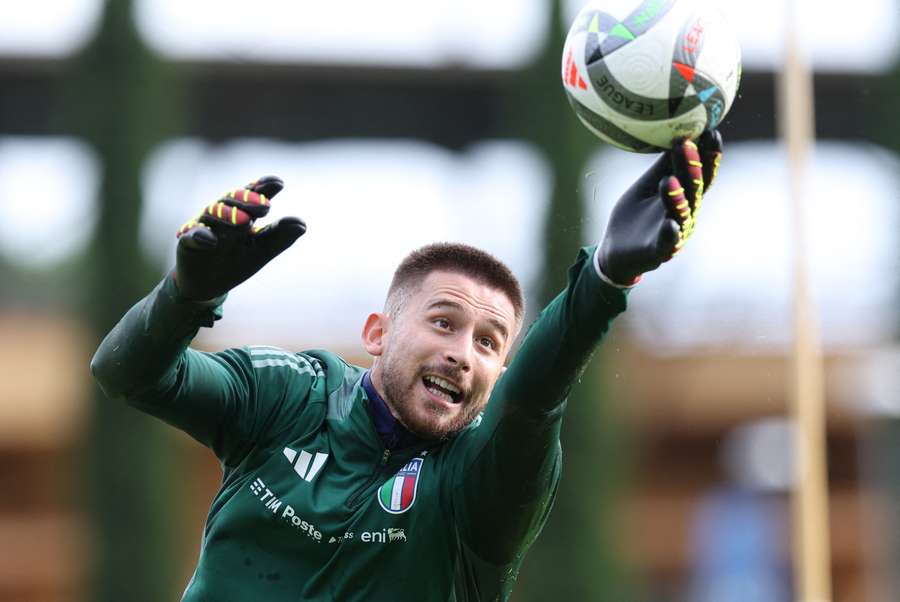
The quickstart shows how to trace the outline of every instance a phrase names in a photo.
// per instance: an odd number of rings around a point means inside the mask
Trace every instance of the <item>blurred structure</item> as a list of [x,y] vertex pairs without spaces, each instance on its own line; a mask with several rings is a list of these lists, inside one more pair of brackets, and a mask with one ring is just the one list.
[[787,602],[797,597],[791,593],[789,561],[783,548],[783,533],[788,529],[789,518],[783,503],[771,493],[784,494],[792,483],[790,467],[784,460],[792,458],[792,429],[787,421],[768,419],[739,427],[727,435],[722,445],[727,469],[725,482],[702,498],[692,520],[691,538],[693,559],[688,599],[700,602],[727,600],[735,602]]
[[[176,226],[208,198],[273,166],[290,170],[300,206],[282,209],[314,220],[292,264],[274,265],[231,297],[224,321],[197,343],[209,347],[262,342],[292,347],[331,346],[364,363],[353,343],[360,314],[336,322],[320,308],[334,339],[307,339],[302,327],[319,316],[296,311],[291,299],[312,297],[302,288],[304,260],[328,256],[335,260],[334,296],[377,303],[400,247],[440,236],[486,245],[524,274],[533,310],[560,289],[565,269],[579,246],[599,239],[603,210],[646,160],[600,150],[572,114],[559,87],[559,49],[576,2],[463,2],[446,14],[404,4],[407,18],[379,18],[369,4],[320,9],[317,18],[276,12],[293,3],[259,0],[234,17],[222,4],[165,0],[37,0],[0,10],[0,173],[8,186],[0,232],[0,341],[0,602],[176,600],[194,565],[206,508],[221,475],[212,455],[185,436],[104,399],[88,379],[88,361],[99,338],[170,266]],[[746,23],[748,56],[740,97],[721,129],[728,146],[719,190],[730,198],[711,196],[699,233],[676,263],[646,279],[572,398],[564,425],[564,476],[555,510],[524,566],[514,600],[706,601],[716,579],[737,565],[715,563],[717,546],[735,546],[737,562],[766,575],[791,568],[786,528],[776,529],[787,500],[781,487],[753,497],[720,466],[723,441],[738,427],[786,413],[786,352],[781,336],[778,256],[762,248],[781,243],[775,228],[761,232],[759,209],[779,185],[759,176],[773,160],[775,58],[768,23]],[[821,294],[839,302],[826,317],[826,333],[839,332],[826,351],[834,600],[879,602],[900,598],[896,562],[900,557],[900,498],[896,362],[872,359],[894,356],[898,335],[897,154],[900,150],[900,77],[896,45],[858,44],[858,40],[897,39],[897,2],[870,0],[856,24],[888,26],[879,39],[844,23],[853,49],[882,48],[878,57],[848,52],[816,73],[817,135],[837,148],[835,164],[849,164],[846,144],[877,160],[849,174],[879,182],[849,182],[850,192],[823,194],[822,205],[847,213],[825,242],[833,263]],[[886,226],[877,273],[865,272],[873,257],[848,251],[868,248],[877,226]],[[380,157],[395,199],[358,162]],[[352,205],[382,235],[375,245],[347,214]],[[338,257],[324,242],[328,237],[357,252]],[[263,306],[250,320],[239,309]],[[409,220],[388,231],[398,214]]]

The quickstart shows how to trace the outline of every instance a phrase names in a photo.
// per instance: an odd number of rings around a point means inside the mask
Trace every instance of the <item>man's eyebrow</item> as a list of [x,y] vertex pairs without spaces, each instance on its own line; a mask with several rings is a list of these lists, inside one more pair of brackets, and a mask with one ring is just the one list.
[[[466,311],[465,307],[461,304],[455,301],[444,299],[439,299],[430,303],[425,310],[429,310],[440,307],[448,307],[456,310],[462,312]],[[489,316],[487,319],[500,333],[504,340],[509,338],[509,331],[503,322],[496,318]]]

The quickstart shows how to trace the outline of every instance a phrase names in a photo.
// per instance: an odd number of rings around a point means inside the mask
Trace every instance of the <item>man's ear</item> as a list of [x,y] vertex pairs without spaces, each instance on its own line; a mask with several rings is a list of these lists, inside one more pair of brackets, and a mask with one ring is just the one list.
[[377,357],[383,354],[387,331],[390,321],[389,317],[382,313],[371,313],[366,320],[362,333],[362,342],[365,349],[371,356]]

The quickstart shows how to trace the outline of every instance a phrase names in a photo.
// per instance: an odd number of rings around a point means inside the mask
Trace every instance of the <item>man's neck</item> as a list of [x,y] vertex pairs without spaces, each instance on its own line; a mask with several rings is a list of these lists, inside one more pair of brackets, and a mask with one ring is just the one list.
[[369,400],[368,408],[370,416],[376,429],[386,448],[391,449],[407,447],[419,442],[419,438],[406,429],[394,415],[392,410],[387,402],[378,391],[372,381],[371,372],[366,372],[363,377],[362,384]]

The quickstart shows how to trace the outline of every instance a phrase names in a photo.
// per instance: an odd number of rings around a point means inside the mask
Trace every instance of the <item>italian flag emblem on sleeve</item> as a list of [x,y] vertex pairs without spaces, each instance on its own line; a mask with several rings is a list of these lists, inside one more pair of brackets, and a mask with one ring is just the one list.
[[393,477],[388,480],[377,490],[376,494],[380,506],[386,511],[393,514],[399,514],[408,510],[414,504],[423,458],[418,457],[411,460],[398,471]]

